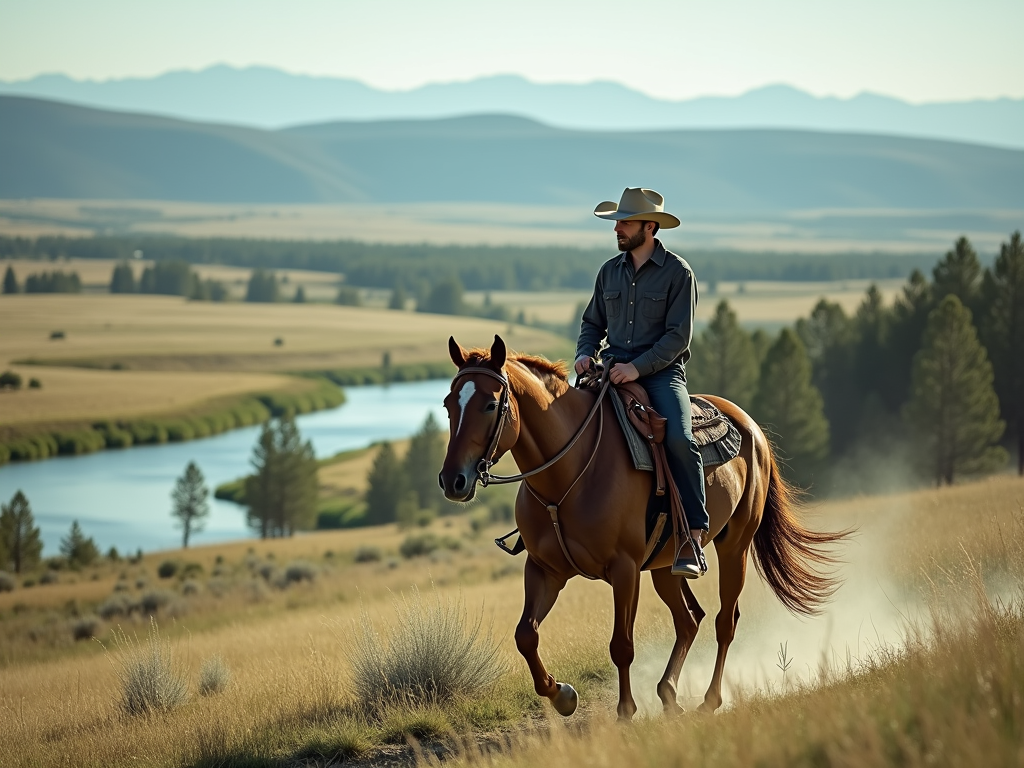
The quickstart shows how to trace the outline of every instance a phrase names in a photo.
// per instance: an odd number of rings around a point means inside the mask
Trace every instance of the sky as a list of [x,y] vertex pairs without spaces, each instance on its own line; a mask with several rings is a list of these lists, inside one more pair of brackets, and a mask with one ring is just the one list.
[[400,90],[436,82],[462,81],[495,74],[518,74],[540,83],[613,80],[659,98],[682,99],[705,95],[736,95],[764,85],[786,83],[819,96],[849,97],[867,90],[917,103],[1001,97],[1024,98],[1024,0],[714,0],[647,0],[643,4],[597,0],[361,0],[0,0],[0,80],[19,80],[45,73],[62,73],[80,79],[147,77],[173,70],[198,70],[214,64],[271,66],[295,73],[353,78],[383,89]]

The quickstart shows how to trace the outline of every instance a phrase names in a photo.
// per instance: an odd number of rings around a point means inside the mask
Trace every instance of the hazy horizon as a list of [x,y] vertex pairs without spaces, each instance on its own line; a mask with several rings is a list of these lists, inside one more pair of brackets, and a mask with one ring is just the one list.
[[1024,23],[1024,4],[1001,0],[981,0],[969,6],[949,0],[892,3],[870,0],[850,6],[827,5],[803,0],[779,0],[769,6],[753,2],[725,2],[711,6],[668,0],[652,0],[640,13],[623,14],[620,5],[601,0],[586,5],[525,0],[514,8],[459,0],[440,0],[429,7],[389,0],[373,4],[338,3],[331,0],[297,0],[287,5],[266,0],[253,0],[243,8],[224,0],[133,3],[123,0],[101,0],[85,5],[64,0],[43,0],[31,4],[0,0],[7,40],[0,50],[0,80],[19,81],[57,72],[77,80],[148,78],[172,71],[197,71],[220,63],[235,67],[264,66],[303,76],[347,78],[391,92],[505,74],[517,75],[539,84],[613,82],[658,99],[677,101],[704,96],[736,96],[768,85],[785,84],[818,97],[848,98],[866,92],[917,104],[999,98],[1024,98],[1024,52],[1015,37]]

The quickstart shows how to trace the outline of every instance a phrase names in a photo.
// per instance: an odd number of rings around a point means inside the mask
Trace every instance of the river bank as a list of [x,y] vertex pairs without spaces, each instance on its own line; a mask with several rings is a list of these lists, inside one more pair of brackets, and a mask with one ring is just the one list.
[[[210,489],[251,472],[250,460],[260,427],[255,424],[199,440],[133,446],[123,450],[104,450],[86,455],[69,455],[36,462],[13,462],[0,468],[0,498],[5,504],[17,490],[22,490],[30,501],[36,522],[41,527],[46,556],[56,554],[57,546],[73,520],[78,520],[86,534],[93,537],[104,552],[112,545],[123,551],[165,549],[180,545],[180,535],[170,515],[172,485],[190,461],[197,463]],[[344,405],[296,417],[303,440],[311,440],[317,457],[322,459],[383,440],[396,440],[409,437],[421,426],[429,411],[443,424],[447,421],[441,403],[448,389],[448,380],[427,381],[347,388]],[[245,510],[231,502],[210,498],[211,514],[205,530],[193,538],[197,544],[251,537],[245,522]]]

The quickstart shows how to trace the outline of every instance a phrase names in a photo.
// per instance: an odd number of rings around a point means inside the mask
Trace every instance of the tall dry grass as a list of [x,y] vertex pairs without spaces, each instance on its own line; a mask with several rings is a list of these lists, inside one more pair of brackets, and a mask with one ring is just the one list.
[[[616,686],[607,648],[611,624],[611,595],[606,585],[573,580],[541,628],[541,652],[552,673],[580,689],[582,709],[572,720],[549,719],[546,704],[537,698],[511,638],[522,604],[522,582],[516,574],[493,576],[514,561],[493,548],[485,531],[474,538],[464,520],[435,521],[439,534],[464,536],[464,547],[441,558],[404,561],[396,556],[403,534],[382,528],[197,549],[188,553],[205,567],[202,589],[191,611],[177,620],[161,619],[161,636],[179,650],[181,664],[195,671],[199,661],[219,654],[232,672],[231,685],[218,696],[192,696],[185,705],[145,717],[124,717],[118,677],[95,642],[29,655],[33,643],[21,634],[9,635],[18,651],[0,673],[0,764],[16,766],[106,766],[291,765],[353,758],[415,760],[405,739],[416,736],[458,762],[672,765],[964,765],[992,756],[989,764],[1018,764],[1024,706],[1020,649],[1024,644],[1020,603],[1013,599],[1022,561],[1020,520],[1024,481],[1005,477],[949,489],[820,505],[811,524],[840,528],[856,522],[862,533],[847,550],[846,583],[825,618],[809,621],[789,619],[759,581],[751,579],[741,601],[742,616],[727,670],[730,697],[725,711],[715,717],[662,721],[653,688],[667,658],[672,621],[644,579],[638,619],[634,688],[645,714],[630,728],[611,728]],[[395,623],[393,596],[416,584],[426,591],[433,580],[442,600],[462,595],[467,606],[484,605],[500,647],[512,657],[512,671],[478,696],[382,708],[371,717],[359,703],[350,662],[336,638],[337,627],[368,620],[378,629]],[[248,577],[247,557],[266,563],[271,552],[281,566],[296,558],[316,562],[321,570],[315,582],[270,589],[264,602],[248,602],[240,590],[213,595],[208,582]],[[44,592],[50,588],[64,600],[92,588],[81,610],[111,594],[117,574],[3,594],[0,600],[40,601],[42,612],[61,609]],[[715,645],[711,618],[702,628],[683,673],[682,703],[689,707],[708,683]],[[702,578],[694,588],[709,613],[717,609],[714,581]],[[17,613],[8,601],[0,625],[41,617],[29,603]],[[358,547],[379,547],[382,560],[354,563]],[[775,666],[780,642],[793,660],[786,678]],[[138,567],[151,573],[168,554],[147,557]],[[188,691],[198,691],[198,677],[189,672]],[[883,608],[897,616],[887,627]]]

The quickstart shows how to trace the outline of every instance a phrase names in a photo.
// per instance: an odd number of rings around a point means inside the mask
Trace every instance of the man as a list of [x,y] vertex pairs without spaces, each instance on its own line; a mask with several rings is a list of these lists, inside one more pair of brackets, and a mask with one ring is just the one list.
[[583,315],[575,362],[577,375],[587,370],[605,338],[608,345],[606,353],[616,360],[609,377],[614,385],[638,379],[648,392],[653,408],[667,419],[665,445],[670,470],[679,491],[693,539],[682,542],[672,567],[673,574],[695,579],[707,571],[702,549],[709,527],[701,456],[692,436],[690,408],[685,376],[697,299],[697,283],[687,262],[667,250],[655,236],[660,228],[677,228],[680,219],[664,211],[664,198],[653,190],[627,187],[618,203],[603,202],[593,211],[599,218],[616,222],[614,230],[621,253],[604,264],[598,273],[594,294]]

